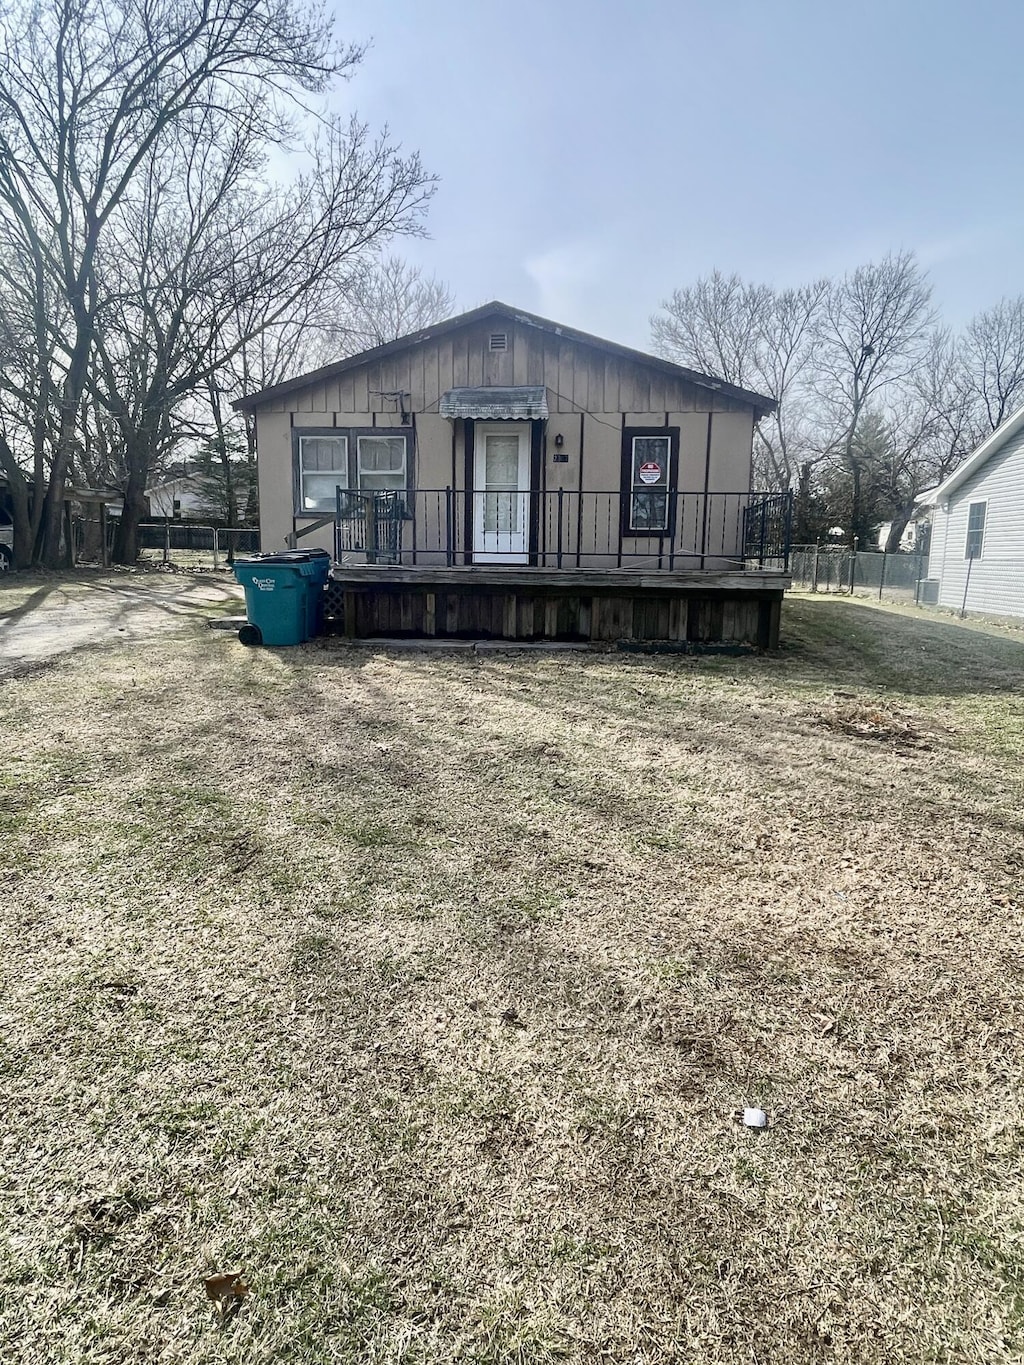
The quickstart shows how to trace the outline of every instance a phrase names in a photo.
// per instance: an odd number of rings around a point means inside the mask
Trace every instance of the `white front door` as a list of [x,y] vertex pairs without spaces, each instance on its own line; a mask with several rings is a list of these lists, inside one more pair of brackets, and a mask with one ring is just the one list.
[[474,436],[473,557],[475,563],[527,563],[529,558],[530,422],[476,423]]

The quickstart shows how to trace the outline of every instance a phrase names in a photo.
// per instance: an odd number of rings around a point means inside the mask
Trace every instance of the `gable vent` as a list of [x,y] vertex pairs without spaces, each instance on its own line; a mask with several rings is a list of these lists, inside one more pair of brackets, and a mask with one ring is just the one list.
[[493,352],[498,351],[506,351],[508,348],[508,340],[507,333],[503,332],[490,333],[489,342],[489,350]]

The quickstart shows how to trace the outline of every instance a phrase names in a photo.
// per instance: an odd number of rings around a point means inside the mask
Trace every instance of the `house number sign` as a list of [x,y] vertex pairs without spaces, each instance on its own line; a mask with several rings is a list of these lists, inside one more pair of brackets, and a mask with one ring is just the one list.
[[646,462],[640,465],[638,473],[640,482],[644,484],[652,484],[656,483],[661,479],[662,471],[660,464],[656,462]]

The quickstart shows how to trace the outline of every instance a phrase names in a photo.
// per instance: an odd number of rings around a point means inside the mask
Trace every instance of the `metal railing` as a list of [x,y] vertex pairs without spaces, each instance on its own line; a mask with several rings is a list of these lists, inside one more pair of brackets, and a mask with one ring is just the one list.
[[541,491],[430,489],[353,492],[339,488],[336,495],[335,557],[340,562],[443,565],[518,563],[553,569],[626,567],[666,570],[701,569],[788,569],[792,501],[790,493],[732,492],[713,493],[638,489],[630,493],[562,489]]

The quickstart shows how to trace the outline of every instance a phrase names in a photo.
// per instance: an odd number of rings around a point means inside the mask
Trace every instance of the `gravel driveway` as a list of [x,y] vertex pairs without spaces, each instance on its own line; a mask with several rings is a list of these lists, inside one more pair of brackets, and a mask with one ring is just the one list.
[[241,588],[226,575],[200,574],[125,573],[116,575],[34,576],[8,574],[0,585],[0,679],[44,667],[59,656],[80,649],[145,638],[153,633],[181,628],[186,622],[207,615],[211,608],[244,602]]

